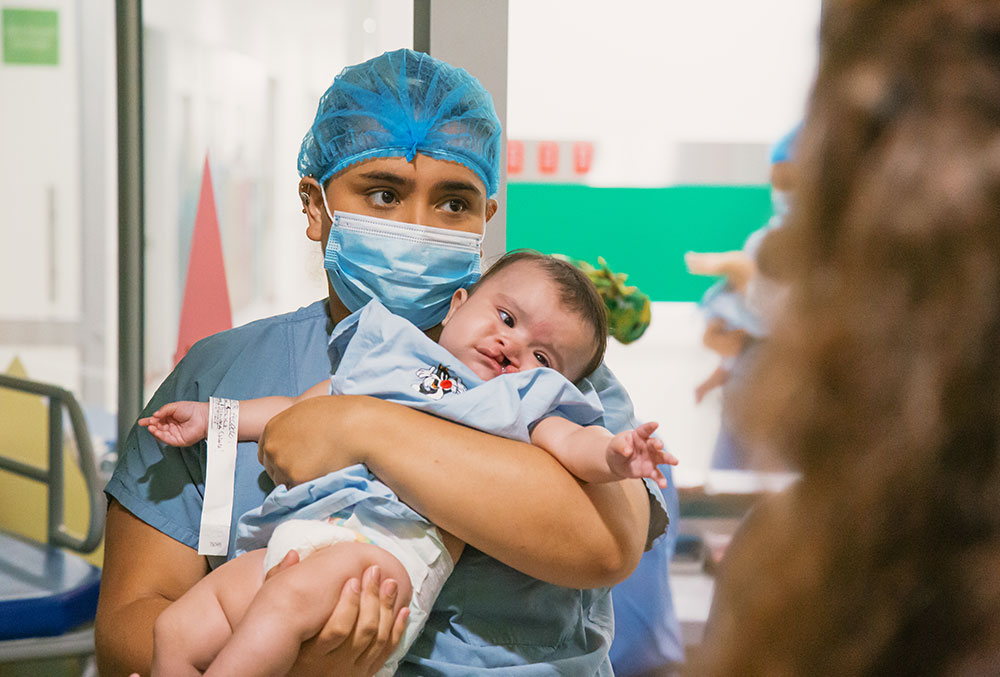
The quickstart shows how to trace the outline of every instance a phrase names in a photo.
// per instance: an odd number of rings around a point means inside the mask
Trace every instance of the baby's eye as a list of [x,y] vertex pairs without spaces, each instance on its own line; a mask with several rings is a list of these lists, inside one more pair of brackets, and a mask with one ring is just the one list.
[[388,207],[398,203],[398,199],[396,195],[393,191],[385,190],[377,190],[369,194],[369,198],[375,207]]
[[547,357],[542,353],[537,352],[533,354],[535,358],[543,367],[549,367],[550,363]]
[[442,203],[442,207],[446,212],[461,213],[466,212],[469,208],[467,203],[463,200],[457,199],[452,199]]
[[503,310],[498,310],[501,321],[509,327],[514,327],[514,318],[510,314]]

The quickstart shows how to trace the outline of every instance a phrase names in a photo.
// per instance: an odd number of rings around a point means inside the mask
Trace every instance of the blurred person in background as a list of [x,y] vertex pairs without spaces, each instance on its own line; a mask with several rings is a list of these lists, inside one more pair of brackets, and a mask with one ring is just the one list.
[[695,388],[695,399],[698,404],[714,389],[723,387],[724,397],[720,425],[710,464],[712,469],[743,469],[755,465],[749,451],[732,429],[730,409],[727,394],[737,388],[725,386],[738,380],[756,344],[767,336],[769,320],[781,298],[781,288],[769,278],[766,263],[760,252],[768,234],[779,228],[788,211],[796,181],[796,169],[793,160],[794,145],[801,125],[797,125],[773,146],[770,158],[770,183],[773,214],[767,224],[749,234],[742,249],[724,252],[688,252],[684,261],[692,274],[723,277],[706,291],[700,303],[706,324],[702,340],[704,345],[720,357],[717,368]]

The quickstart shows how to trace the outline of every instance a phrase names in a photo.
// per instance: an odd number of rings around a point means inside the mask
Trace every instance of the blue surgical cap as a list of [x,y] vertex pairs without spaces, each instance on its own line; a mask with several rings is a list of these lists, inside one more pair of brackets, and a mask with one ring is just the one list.
[[790,162],[794,153],[794,146],[803,123],[799,123],[776,142],[771,151],[771,164],[776,164],[782,162]]
[[460,163],[472,171],[484,182],[489,196],[494,196],[499,188],[501,128],[491,97],[478,80],[466,71],[425,54],[401,48],[344,69],[321,98],[313,124],[303,139],[298,160],[299,176],[313,176],[323,185],[331,177],[353,164],[377,157],[405,157],[409,162],[417,152],[433,158]]

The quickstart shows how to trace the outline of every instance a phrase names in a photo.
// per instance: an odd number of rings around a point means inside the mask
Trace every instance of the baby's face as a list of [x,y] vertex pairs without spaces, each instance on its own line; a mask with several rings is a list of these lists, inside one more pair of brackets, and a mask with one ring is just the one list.
[[528,370],[543,366],[555,369],[572,381],[579,378],[595,351],[594,329],[578,314],[565,309],[559,299],[559,289],[542,269],[528,260],[512,264],[484,282],[470,295],[464,290],[457,291],[448,315],[443,322],[439,343],[486,381],[501,374]]

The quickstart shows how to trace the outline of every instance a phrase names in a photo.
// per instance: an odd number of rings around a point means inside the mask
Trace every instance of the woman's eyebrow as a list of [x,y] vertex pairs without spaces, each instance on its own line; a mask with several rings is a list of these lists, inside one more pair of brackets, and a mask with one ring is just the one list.
[[376,181],[380,181],[399,186],[409,186],[413,184],[413,180],[399,175],[395,173],[384,171],[371,171],[358,174],[359,178]]
[[480,197],[484,192],[472,182],[457,180],[446,180],[435,184],[435,188],[443,192],[471,192]]

